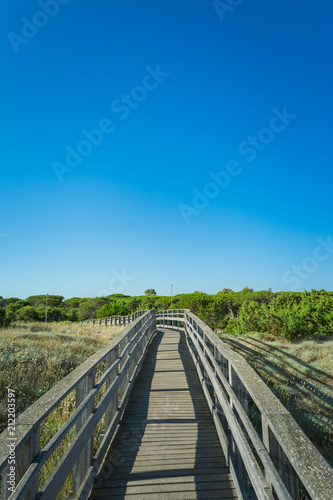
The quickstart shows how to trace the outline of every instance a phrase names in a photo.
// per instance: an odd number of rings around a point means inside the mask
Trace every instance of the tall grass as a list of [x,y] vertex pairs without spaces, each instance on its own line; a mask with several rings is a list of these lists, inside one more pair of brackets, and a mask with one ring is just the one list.
[[253,334],[244,336],[221,335],[221,339],[245,357],[250,364],[290,412],[303,430],[331,465],[333,465],[333,429],[332,425],[333,409],[333,339],[326,336],[317,336],[310,340],[293,343],[262,334]]
[[0,432],[6,427],[7,409],[7,387],[15,390],[17,396],[16,405],[16,411],[20,413],[80,364],[109,341],[121,331],[122,327],[115,327],[58,323],[46,325],[42,323],[33,323],[31,324],[16,324],[8,328],[0,329]]
[[[64,377],[112,339],[124,328],[117,327],[60,323],[52,323],[48,325],[41,323],[30,323],[28,324],[15,324],[11,327],[0,329],[0,432],[4,430],[7,424],[7,388],[14,389],[16,396],[16,416],[23,411]],[[44,421],[41,426],[41,449],[47,444],[75,410],[75,391],[72,391],[61,403]],[[74,438],[74,429],[72,429],[43,467],[40,473],[39,480],[40,487],[45,482],[67,449]],[[72,472],[58,496],[58,500],[68,499],[72,486]],[[99,427],[95,433],[94,446],[95,452],[99,444],[99,435],[102,431],[103,422],[100,422]],[[97,370],[96,379],[101,375]]]

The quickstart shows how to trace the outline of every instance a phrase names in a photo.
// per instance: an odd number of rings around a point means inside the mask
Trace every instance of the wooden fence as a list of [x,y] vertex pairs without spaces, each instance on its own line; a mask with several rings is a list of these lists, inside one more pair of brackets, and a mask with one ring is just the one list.
[[[114,434],[126,404],[133,384],[156,326],[156,311],[148,311],[141,314],[112,341],[83,363],[32,405],[17,418],[14,439],[6,429],[0,436],[0,474],[2,471],[2,499],[6,500],[9,496],[7,478],[10,472],[8,443],[15,439],[16,489],[10,496],[11,500],[23,499],[28,500],[33,499],[54,500],[72,470],[73,472],[73,498],[80,499],[87,498],[95,476],[100,466]],[[49,442],[40,451],[40,430],[43,423],[50,413],[59,406],[71,392],[75,390],[76,408],[70,417]],[[38,488],[39,474],[42,467],[56,449],[70,433],[74,429],[74,436],[66,451],[44,485]],[[93,454],[93,442],[99,422],[104,422],[101,430],[100,441],[97,451]]]
[[166,327],[182,328],[185,332],[189,348],[196,366],[207,401],[213,417],[223,451],[228,461],[238,494],[240,498],[299,500],[301,487],[303,498],[310,498],[314,500],[331,500],[333,496],[333,470],[300,428],[294,419],[242,356],[235,352],[219,339],[207,325],[188,310],[171,310],[157,312],[157,323]]
[[83,320],[78,323],[82,324],[86,324],[111,326],[114,325],[120,325],[125,326],[129,324],[147,312],[145,309],[144,311],[142,311],[136,312],[130,315],[121,316],[117,315],[100,319],[91,319]]

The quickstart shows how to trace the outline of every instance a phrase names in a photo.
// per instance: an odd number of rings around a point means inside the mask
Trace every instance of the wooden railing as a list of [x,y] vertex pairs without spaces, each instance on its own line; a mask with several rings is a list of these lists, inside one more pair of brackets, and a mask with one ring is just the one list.
[[192,354],[207,401],[213,417],[223,451],[229,463],[230,469],[240,498],[299,500],[301,488],[303,499],[310,498],[314,500],[331,500],[333,496],[333,470],[300,428],[293,418],[242,356],[231,349],[217,337],[207,325],[188,310],[170,310],[157,312],[157,322],[168,327],[181,328],[185,331],[188,345]]
[[[16,472],[17,487],[9,499],[36,499],[54,500],[72,470],[73,472],[72,498],[83,500],[87,498],[94,479],[107,451],[127,402],[133,383],[142,363],[148,346],[157,326],[183,330],[192,356],[214,421],[221,445],[229,466],[240,499],[277,500],[299,500],[299,486],[307,492],[301,499],[331,500],[333,489],[333,471],[292,417],[241,355],[235,352],[220,340],[207,325],[188,310],[166,310],[138,312],[136,317],[116,338],[77,368],[26,410],[17,418],[15,434]],[[47,444],[40,451],[40,430],[50,413],[75,392],[76,407],[68,419]],[[9,498],[7,476],[10,472],[8,443],[12,438],[7,430],[0,435],[0,471],[3,481],[3,500]],[[59,445],[68,437],[71,430],[74,436],[46,482],[38,487],[40,470]],[[95,439],[95,452],[92,446]]]
[[[0,474],[2,471],[2,499],[6,500],[10,496],[11,500],[23,499],[28,500],[35,498],[46,500],[55,499],[71,471],[73,471],[73,498],[80,499],[87,498],[94,479],[108,448],[123,412],[136,376],[143,360],[148,346],[156,327],[156,311],[148,311],[141,314],[112,341],[83,363],[27,409],[16,420],[15,436],[11,436],[8,429],[0,435]],[[40,428],[52,411],[57,407],[75,390],[76,408],[64,424],[40,451]],[[43,466],[57,448],[68,436],[73,428],[74,436],[60,460],[45,483],[39,488],[39,475]],[[10,472],[10,455],[9,442],[15,442],[16,491],[11,494],[8,488],[8,479]],[[93,453],[93,441],[99,439],[98,450]],[[100,426],[100,436],[95,435]]]
[[117,315],[100,319],[91,319],[83,320],[78,323],[83,324],[104,325],[109,326],[116,325],[120,325],[124,326],[129,324],[147,312],[146,310],[142,311],[139,311],[134,313],[130,315],[125,315],[121,316]]
[[184,327],[184,320],[185,314],[184,316],[185,311],[180,309],[171,309],[165,310],[157,311],[156,316],[157,326],[165,326],[169,328],[173,328],[178,329]]

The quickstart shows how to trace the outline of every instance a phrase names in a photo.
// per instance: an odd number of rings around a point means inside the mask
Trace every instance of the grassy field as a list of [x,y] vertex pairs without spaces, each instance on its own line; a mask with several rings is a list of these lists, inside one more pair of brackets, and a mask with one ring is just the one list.
[[288,409],[300,426],[331,465],[333,465],[333,429],[332,425],[333,413],[333,338],[323,336],[297,343],[292,343],[275,339],[269,336],[254,334],[247,336],[220,335],[221,339],[235,350],[242,354],[284,405]]
[[[17,324],[5,329],[0,329],[0,432],[7,426],[7,388],[14,389],[16,396],[16,416],[23,411],[65,376],[107,343],[121,331],[124,327],[112,327],[59,323],[52,323],[48,325],[41,323],[32,323],[28,324]],[[75,410],[75,391],[72,391],[54,411],[46,418],[41,427],[41,449],[46,445]],[[74,437],[74,428],[42,468],[39,481],[41,486],[45,482]],[[60,500],[67,499],[72,488],[72,478],[70,475],[56,499]],[[100,428],[96,430],[95,449],[99,443],[99,434],[102,430],[103,422],[100,422]]]
[[0,331],[0,432],[6,427],[7,409],[7,387],[15,390],[17,396],[16,405],[17,413],[21,412],[40,397],[65,376],[108,342],[121,331],[122,327],[112,327],[59,323],[52,323],[48,325],[41,323],[32,323],[28,324],[18,324]]

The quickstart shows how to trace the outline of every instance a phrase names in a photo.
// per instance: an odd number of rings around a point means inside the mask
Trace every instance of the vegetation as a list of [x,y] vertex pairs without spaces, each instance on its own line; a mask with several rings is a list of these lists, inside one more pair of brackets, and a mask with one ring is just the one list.
[[259,304],[252,300],[243,304],[240,309],[238,322],[231,326],[231,330],[238,331],[244,333],[249,331],[266,332],[291,340],[297,340],[312,337],[317,334],[328,335],[333,334],[333,294],[323,291],[318,291],[312,290],[311,292],[282,294],[275,297],[269,302],[264,301]]
[[[324,290],[298,293],[287,292],[257,291],[245,286],[239,293],[226,288],[214,295],[198,292],[177,295],[172,297],[156,295],[155,289],[149,289],[141,296],[131,296],[119,294],[95,298],[67,298],[57,295],[37,295],[25,299],[0,297],[0,433],[6,425],[6,391],[9,386],[17,392],[16,411],[21,412],[62,378],[110,340],[110,328],[73,324],[74,321],[118,315],[127,315],[140,310],[153,309],[189,309],[220,335],[230,345],[244,356],[287,408],[327,460],[333,465],[333,432],[330,425],[332,403],[333,359],[333,293]],[[69,417],[75,407],[75,394],[71,393],[63,402],[46,420],[42,429],[41,442],[46,443]],[[68,439],[43,468],[40,481],[44,482],[73,437],[69,434]],[[69,479],[60,498],[68,498],[71,484]],[[113,337],[122,328],[116,328],[111,330]],[[45,323],[47,298],[47,316],[49,323]]]
[[226,335],[221,337],[224,342],[244,356],[251,365],[289,411],[304,431],[327,460],[333,467],[333,430],[332,426],[333,384],[333,338],[321,335],[314,336],[311,340],[300,341],[296,343],[274,338],[270,335],[258,334],[235,336]]
[[121,327],[107,328],[85,325],[76,325],[69,323],[59,323],[48,325],[37,323],[15,324],[11,327],[0,329],[0,432],[6,427],[7,411],[7,388],[9,387],[17,393],[16,410],[20,413],[80,364],[113,338],[122,329]]
[[[246,287],[238,293],[226,288],[214,295],[198,292],[177,295],[172,298],[165,296],[158,296],[154,289],[148,289],[143,296],[131,296],[120,294],[94,298],[73,298],[65,300],[60,295],[48,295],[47,300],[48,304],[47,315],[48,321],[74,321],[118,315],[127,315],[140,310],[153,309],[157,310],[174,308],[179,309],[188,308],[217,332],[222,331],[239,333],[256,332],[268,333],[291,340],[307,338],[319,333],[325,335],[333,334],[333,293],[324,291],[298,292],[287,292],[255,291],[251,288]],[[0,296],[0,326],[5,326],[14,321],[45,321],[46,313],[46,295],[36,295],[23,300],[16,298],[4,299]]]
[[[76,325],[67,322],[48,325],[39,323],[15,324],[7,328],[0,329],[0,432],[7,426],[7,391],[9,387],[15,391],[16,397],[16,411],[18,415],[86,359],[107,343],[122,330],[122,327],[98,327],[90,325]],[[75,409],[75,391],[72,391],[52,413],[46,418],[41,426],[41,449],[45,446],[68,419]],[[43,467],[39,477],[40,487],[45,482],[74,438],[74,429],[72,429]],[[56,499],[65,500],[69,498],[72,487],[72,474],[71,474]],[[103,422],[101,422],[95,434],[94,446],[96,451],[99,444],[99,434],[102,430]],[[97,371],[97,380],[100,375]]]

